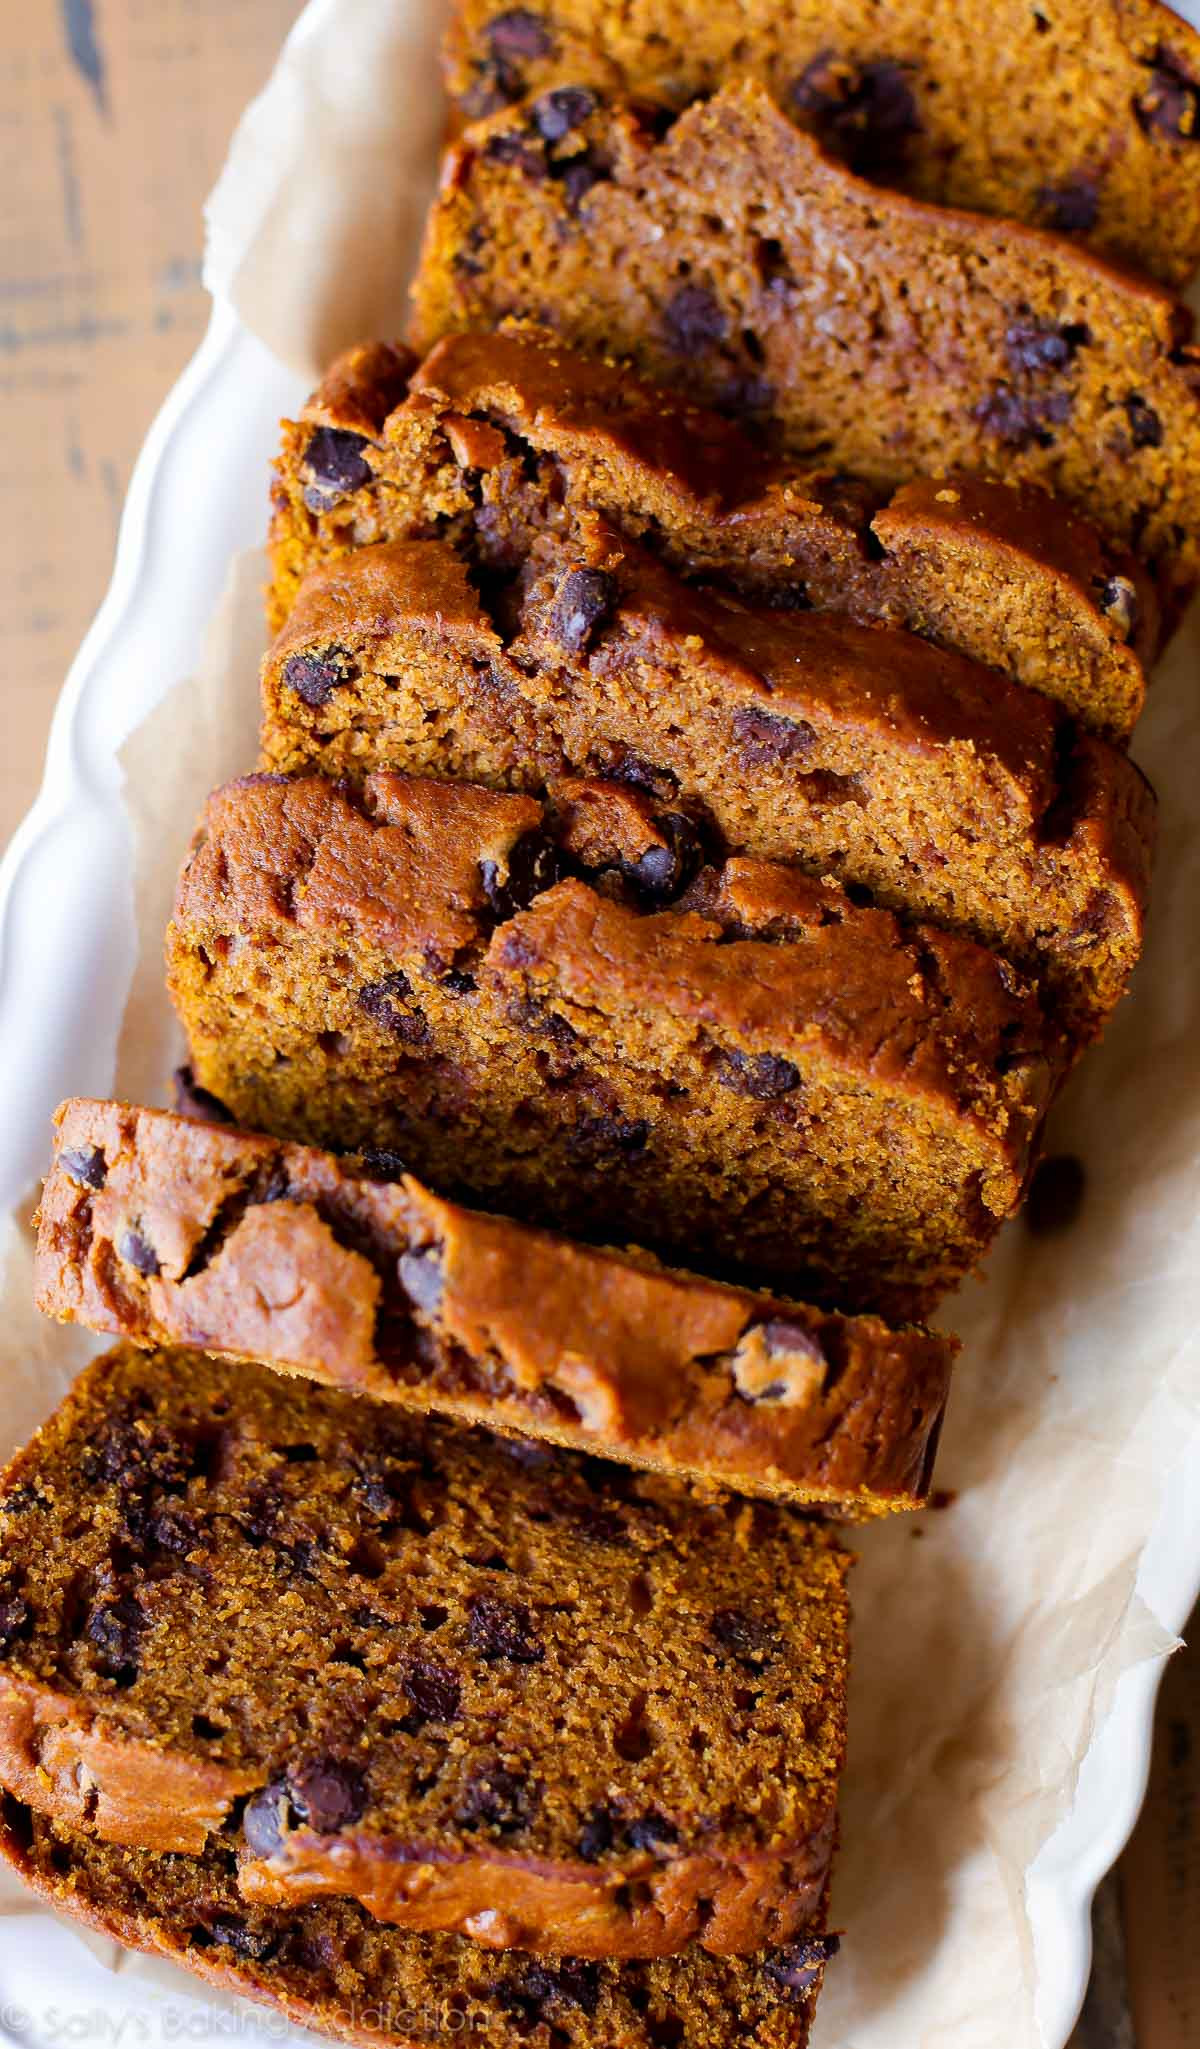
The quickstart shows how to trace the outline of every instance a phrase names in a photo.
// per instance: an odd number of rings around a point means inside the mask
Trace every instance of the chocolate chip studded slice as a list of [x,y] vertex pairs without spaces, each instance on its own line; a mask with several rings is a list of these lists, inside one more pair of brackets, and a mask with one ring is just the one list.
[[[292,1380],[250,1363],[128,1349],[94,1363],[0,1486],[0,1531],[13,1606],[0,1671],[0,1787],[58,1825],[189,1863],[212,1845],[235,1868],[236,1898],[249,1910],[298,1911],[310,1900],[355,1902],[377,1923],[583,1960],[676,1954],[696,1942],[715,1953],[756,1954],[768,1938],[803,1939],[819,1910],[828,1878],[844,1734],[847,1560],[834,1533],[764,1503],[751,1507],[642,1473],[619,1482],[619,1530],[605,1527],[594,1464],[563,1451],[527,1463],[488,1435]],[[129,1435],[185,1447],[181,1462],[144,1464],[129,1488]],[[151,1525],[168,1508],[191,1519],[188,1551],[163,1558]]]

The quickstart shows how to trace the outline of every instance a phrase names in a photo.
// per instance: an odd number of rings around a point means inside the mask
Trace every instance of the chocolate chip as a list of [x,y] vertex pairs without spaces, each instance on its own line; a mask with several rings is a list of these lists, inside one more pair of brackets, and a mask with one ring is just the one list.
[[[564,1959],[551,1964],[538,1961],[524,1966],[518,1982],[505,1985],[504,1993],[511,2010],[525,2012],[531,2021],[538,2020],[549,2024],[554,2016],[546,2011],[558,2002],[574,2006],[590,2017],[597,2011],[600,1993],[600,1969],[597,1963],[576,1959]],[[554,2039],[555,2031],[551,2029],[550,2040]]]
[[545,1658],[545,1646],[537,1635],[529,1609],[522,1604],[504,1601],[490,1595],[472,1595],[467,1604],[469,1641],[487,1662],[504,1661],[520,1664],[539,1664]]
[[615,1153],[626,1159],[637,1157],[647,1150],[650,1124],[644,1119],[632,1120],[605,1113],[579,1119],[568,1134],[568,1143],[573,1153],[589,1161],[606,1152]]
[[312,708],[322,707],[339,687],[354,680],[358,673],[346,652],[339,648],[331,648],[323,655],[297,654],[289,658],[283,669],[284,684]]
[[614,1818],[611,1810],[604,1805],[593,1808],[581,1830],[579,1838],[579,1854],[585,1862],[596,1862],[614,1846]]
[[269,1931],[251,1928],[244,1923],[228,1919],[213,1921],[211,1932],[214,1943],[231,1951],[240,1958],[256,1962],[269,1961],[279,1948],[279,1937]]
[[381,1147],[365,1147],[358,1155],[359,1169],[364,1176],[373,1180],[386,1182],[401,1178],[407,1171],[407,1162],[403,1153],[393,1148]]
[[172,1508],[161,1511],[151,1517],[147,1527],[147,1536],[157,1548],[176,1555],[185,1556],[198,1548],[200,1537],[199,1526],[194,1518],[181,1509]]
[[910,68],[884,58],[859,66],[839,58],[831,47],[818,54],[789,88],[792,105],[813,126],[826,146],[840,156],[860,175],[883,178],[902,169],[912,137],[920,132],[921,124],[910,82]]
[[817,741],[816,731],[807,721],[794,719],[750,706],[736,710],[732,723],[733,736],[745,760],[752,765],[783,762],[806,756]]
[[305,501],[312,510],[325,511],[342,497],[370,482],[373,472],[361,453],[368,445],[366,437],[349,431],[327,427],[317,427],[308,441],[303,460],[303,467],[312,480],[313,488],[305,493]]
[[360,1818],[367,1804],[367,1787],[363,1771],[354,1763],[330,1757],[320,1757],[289,1773],[288,1783],[291,1799],[299,1818],[320,1834],[332,1834]]
[[398,970],[376,982],[361,986],[356,999],[359,1008],[377,1025],[405,1043],[413,1045],[424,1043],[429,1038],[429,1027],[423,1015],[400,1008],[401,1002],[412,995],[411,983],[403,971]]
[[440,1248],[432,1246],[420,1250],[404,1252],[398,1260],[399,1281],[410,1301],[429,1314],[436,1314],[440,1306],[444,1290],[444,1278]]
[[759,1671],[779,1653],[778,1636],[773,1627],[739,1609],[728,1607],[715,1611],[710,1621],[710,1634],[715,1643],[746,1668]]
[[402,1677],[403,1688],[415,1716],[422,1725],[426,1722],[449,1723],[458,1717],[461,1701],[461,1684],[456,1675],[443,1665],[428,1659],[413,1659]]
[[611,179],[611,170],[592,150],[588,150],[553,168],[553,175],[561,186],[568,211],[574,215],[578,212],[585,197],[597,185]]
[[17,1640],[30,1634],[32,1622],[32,1612],[27,1602],[13,1590],[9,1589],[0,1594],[0,1650],[6,1650]]
[[59,1162],[74,1180],[94,1190],[102,1189],[106,1181],[107,1165],[103,1151],[94,1147],[81,1148],[63,1148],[58,1155]]
[[117,1242],[117,1251],[120,1258],[145,1277],[154,1277],[160,1273],[160,1262],[154,1248],[139,1229],[131,1226],[122,1233]]
[[1157,133],[1173,141],[1196,140],[1198,130],[1197,117],[1198,94],[1196,84],[1166,49],[1159,45],[1147,88],[1134,100],[1136,118],[1145,133]]
[[1068,419],[1073,407],[1073,394],[1069,391],[1020,393],[1007,384],[1000,383],[972,409],[972,417],[985,432],[1015,448],[1024,448],[1032,445],[1051,446],[1054,439],[1052,428]]
[[1064,369],[1070,364],[1079,349],[1090,341],[1090,331],[1081,323],[1057,323],[1042,319],[1012,324],[1005,333],[1005,348],[1009,363],[1015,374],[1025,373],[1035,376]]
[[584,88],[567,86],[554,89],[544,94],[535,101],[531,110],[534,123],[544,140],[551,143],[558,142],[585,122],[595,110],[596,102],[594,94]]
[[558,862],[555,848],[541,831],[525,833],[513,845],[508,854],[504,879],[500,880],[500,864],[490,861],[480,862],[481,887],[488,904],[499,919],[507,919],[528,906],[557,879]]
[[827,1363],[823,1349],[807,1328],[789,1320],[778,1318],[764,1322],[759,1328],[769,1356],[799,1356],[813,1359],[823,1365]]
[[196,1083],[193,1070],[189,1064],[175,1069],[173,1076],[173,1099],[176,1114],[198,1121],[214,1124],[230,1124],[234,1122],[232,1114],[216,1095]]
[[274,1857],[282,1847],[286,1823],[291,1819],[286,1789],[280,1782],[267,1786],[248,1800],[242,1814],[242,1832],[247,1847],[254,1857],[267,1859]]
[[511,1833],[526,1826],[531,1819],[540,1799],[540,1791],[536,1785],[493,1762],[476,1768],[467,1781],[458,1805],[458,1817],[464,1828],[487,1825],[503,1833]]
[[1055,1235],[1070,1228],[1081,1214],[1085,1194],[1086,1178],[1083,1163],[1072,1154],[1044,1158],[1034,1172],[1027,1195],[1024,1213],[1026,1225],[1030,1232],[1039,1236]]
[[723,1054],[717,1077],[721,1085],[734,1092],[758,1100],[772,1100],[789,1094],[798,1087],[800,1080],[799,1070],[788,1059],[768,1053],[748,1055],[734,1049]]
[[554,47],[550,31],[544,18],[527,9],[516,8],[494,17],[485,29],[488,43],[494,56],[508,60],[516,58],[536,58],[548,55]]
[[1136,586],[1127,578],[1117,574],[1101,581],[1098,591],[1098,603],[1101,611],[1117,629],[1122,638],[1127,641],[1135,635],[1140,619],[1140,605]]
[[629,1844],[636,1850],[657,1850],[678,1842],[678,1829],[662,1815],[652,1812],[628,1823],[625,1831]]
[[520,171],[531,182],[540,182],[548,177],[548,168],[543,147],[536,141],[518,131],[506,130],[490,138],[484,148],[483,155],[488,160],[505,164]]
[[582,652],[598,628],[607,621],[618,601],[618,590],[615,578],[607,572],[598,569],[584,568],[569,572],[558,588],[550,615],[550,628],[559,644],[572,653]]
[[624,864],[624,872],[642,894],[657,902],[665,902],[679,895],[698,870],[703,859],[703,844],[693,823],[683,814],[669,813],[657,818],[656,824],[663,837],[663,844],[652,847],[635,862]]
[[840,1938],[835,1935],[812,1937],[769,1953],[762,1967],[765,1975],[787,1993],[807,1993],[818,1987],[826,1964],[840,1949]]
[[704,286],[688,284],[678,288],[665,306],[663,315],[667,345],[677,353],[686,356],[700,355],[721,342],[728,331],[726,315],[712,291]]
[[1057,185],[1044,186],[1038,192],[1037,203],[1042,219],[1049,228],[1062,233],[1086,233],[1096,225],[1099,213],[1099,181],[1093,173],[1081,170]]
[[1164,432],[1161,420],[1156,411],[1138,394],[1130,394],[1123,402],[1128,419],[1132,443],[1135,448],[1156,447],[1163,445]]
[[128,1684],[136,1677],[141,1640],[146,1626],[146,1617],[135,1594],[125,1593],[110,1601],[100,1601],[92,1607],[85,1624],[85,1636],[96,1652],[99,1670],[121,1683]]

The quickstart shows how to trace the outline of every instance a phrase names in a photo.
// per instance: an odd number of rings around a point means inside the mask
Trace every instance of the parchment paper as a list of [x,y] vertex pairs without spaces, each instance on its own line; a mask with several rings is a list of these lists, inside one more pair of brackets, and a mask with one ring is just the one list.
[[[1134,751],[1162,795],[1163,837],[1149,941],[1133,994],[1056,1109],[1048,1147],[1083,1159],[1087,1190],[1079,1222],[1059,1236],[1035,1239],[1020,1222],[1006,1230],[987,1273],[944,1312],[966,1340],[937,1478],[949,1505],[867,1533],[856,1575],[851,1748],[834,1910],[847,1941],[827,1980],[814,2049],[1040,2049],[1024,1881],[1032,1858],[1070,1806],[1078,1766],[1123,1670],[1172,1646],[1134,1592],[1137,1569],[1169,1469],[1200,1422],[1200,836],[1194,793],[1200,783],[1199,632],[1195,616],[1157,677]],[[239,134],[211,205],[209,278],[276,353],[315,374],[330,351],[356,338],[402,327],[404,275],[431,180],[440,118],[432,77],[436,19],[415,0],[319,0]],[[161,934],[189,820],[212,783],[252,766],[261,562],[239,564],[197,680],[178,691],[131,741],[124,758],[138,845],[137,903],[143,953],[118,1058],[117,1086],[142,1100],[161,1101],[177,1045],[160,986]],[[4,1363],[28,1340],[27,1270],[19,1251],[5,1297]],[[46,1407],[78,1356],[62,1332],[42,1342]],[[183,1986],[177,1974],[125,1960],[122,1981]]]

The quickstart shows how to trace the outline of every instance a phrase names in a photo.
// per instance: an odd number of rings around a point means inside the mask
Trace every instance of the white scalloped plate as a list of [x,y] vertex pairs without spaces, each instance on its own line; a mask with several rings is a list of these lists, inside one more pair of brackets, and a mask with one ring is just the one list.
[[[64,687],[53,722],[42,789],[0,866],[0,1214],[22,1199],[44,1169],[47,1127],[54,1105],[68,1094],[109,1092],[116,1040],[134,964],[129,830],[121,799],[120,747],[171,688],[193,671],[233,553],[262,543],[264,473],[276,443],[278,418],[302,402],[303,389],[220,305],[205,340],[156,420],[137,463],[122,521],[113,582]],[[1072,1812],[1042,1852],[1030,1878],[1029,1901],[1039,1972],[1038,2017],[1048,2049],[1063,2049],[1078,2013],[1090,1970],[1092,1893],[1133,1827],[1145,1788],[1160,1664],[1153,1660],[1127,1673],[1086,1758]],[[119,2042],[115,1980],[97,1968],[87,1970],[66,1929],[30,1913],[9,1921],[0,1999],[0,2036],[41,2048],[56,2039],[53,2029],[32,2027],[31,1992],[74,1976],[99,2040]],[[1200,1592],[1200,1441],[1194,1441],[1172,1475],[1138,1582],[1142,1598],[1166,1629],[1179,1632]],[[281,2031],[265,2022],[238,2021],[182,1997],[171,1978],[179,2036]],[[129,1980],[119,2002],[137,2040],[168,2039],[128,2008]]]

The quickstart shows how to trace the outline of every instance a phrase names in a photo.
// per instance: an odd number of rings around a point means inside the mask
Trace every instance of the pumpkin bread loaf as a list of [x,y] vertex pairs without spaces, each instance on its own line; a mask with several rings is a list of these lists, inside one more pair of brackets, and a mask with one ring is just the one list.
[[317,1145],[390,1148],[448,1195],[472,1196],[594,1241],[638,1239],[665,1258],[767,1283],[843,1308],[918,1316],[971,1267],[1019,1200],[1039,1127],[1063,1063],[1061,1040],[1016,968],[959,935],[899,923],[790,867],[742,859],[702,869],[679,896],[691,862],[687,821],[654,811],[643,791],[582,783],[556,815],[531,798],[380,772],[355,793],[319,778],[252,777],[214,794],[180,882],[168,944],[170,986],[189,1038],[195,1078],[246,1126]]
[[624,778],[713,829],[724,850],[784,861],[871,891],[879,903],[968,933],[1035,973],[1077,1044],[1094,1036],[1121,995],[1140,952],[1154,834],[1154,795],[1128,756],[1074,727],[1041,696],[904,632],[808,612],[786,613],[686,584],[644,550],[586,514],[575,527],[537,540],[520,579],[489,609],[446,543],[410,542],[360,549],[308,583],[263,666],[263,767],[287,772],[316,769],[357,780],[381,766],[545,794],[588,775]]
[[0,1785],[69,1829],[150,1852],[196,1857],[211,1843],[235,1854],[238,1890],[249,1903],[286,1907],[340,1895],[401,1928],[466,1935],[481,1945],[610,1958],[670,1955],[694,1940],[718,1955],[793,1941],[823,1911],[844,1749],[848,1555],[827,1528],[764,1503],[749,1503],[284,1379],[263,1367],[122,1347],[93,1364],[7,1473],[0,1494],[4,1621],[0,1666]]
[[667,128],[643,110],[582,95],[565,130],[547,138],[536,100],[474,126],[450,153],[414,293],[417,344],[523,312],[590,353],[630,357],[639,369],[723,410],[764,424],[795,457],[855,473],[882,490],[937,470],[977,472],[1043,486],[1079,508],[1112,540],[1135,551],[1154,575],[1168,620],[1174,620],[1200,577],[1200,401],[1190,313],[1163,289],[1121,272],[1061,238],[1012,223],[943,210],[866,184],[789,123],[757,84],[742,81],[691,107]]
[[894,1331],[874,1318],[847,1318],[663,1269],[642,1258],[583,1246],[443,1201],[385,1157],[331,1155],[155,1111],[76,1099],[58,1111],[54,1162],[41,1200],[36,1296],[44,1312],[144,1344],[194,1343],[220,1355],[257,1360],[386,1401],[460,1416],[635,1463],[830,1510],[853,1520],[920,1505],[928,1489],[955,1343],[915,1327]]
[[593,509],[689,579],[702,578],[785,608],[815,608],[904,626],[1001,670],[1063,703],[1082,723],[1115,740],[1126,739],[1140,711],[1160,626],[1152,584],[1130,556],[1103,543],[1090,523],[1040,490],[963,477],[915,479],[891,494],[769,454],[735,424],[613,364],[574,353],[538,330],[510,325],[493,333],[449,335],[416,370],[407,354],[382,344],[353,349],[334,366],[296,422],[286,422],[273,488],[271,625],[279,630],[307,573],[364,544],[412,538],[445,538],[484,576],[511,574],[540,534]]
[[516,8],[507,0],[459,0],[447,42],[447,83],[465,118],[474,119],[534,91],[545,97],[545,123],[562,122],[572,99],[547,88],[589,86],[682,106],[742,73],[762,81],[783,110],[863,175],[930,199],[1049,226],[1179,286],[1187,282],[1200,260],[1200,163],[1197,159],[1200,37],[1175,11],[1152,0],[1059,0],[1044,8],[1003,0],[982,17],[956,0],[916,0],[883,8],[866,0],[734,0],[700,7],[691,0],[544,0]]
[[838,1947],[837,1938],[809,1930],[796,1943],[751,1957],[716,1957],[698,1948],[659,1960],[614,1962],[491,1951],[452,1935],[416,1936],[375,1921],[354,1902],[332,1897],[290,1908],[249,1904],[237,1890],[234,1852],[215,1841],[200,1857],[161,1855],[104,1844],[9,1797],[0,1800],[0,1855],[49,1905],[130,1947],[165,1958],[219,1989],[259,2001],[300,2027],[313,2028],[363,2049],[439,2049],[461,2036],[482,2048],[661,2049],[664,2043],[686,2043],[688,2049],[728,2049],[731,2033],[761,2049],[804,2049],[826,1962]]

